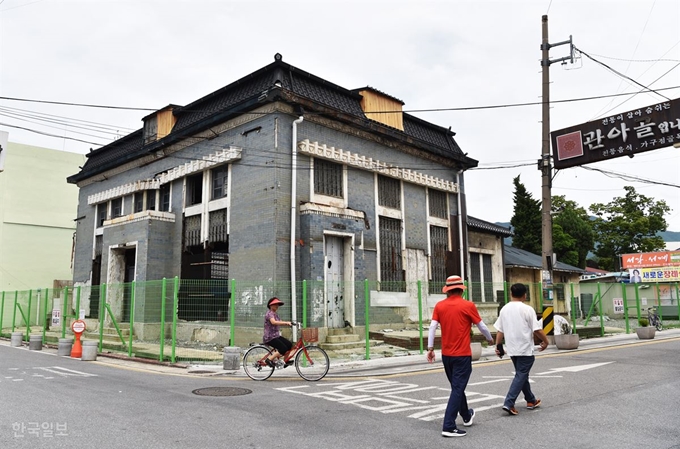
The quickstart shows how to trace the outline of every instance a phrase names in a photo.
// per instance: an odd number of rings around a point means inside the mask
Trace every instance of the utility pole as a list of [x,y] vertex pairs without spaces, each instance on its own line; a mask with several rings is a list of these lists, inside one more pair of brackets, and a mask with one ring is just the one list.
[[[549,335],[553,334],[552,330],[553,270],[553,243],[551,209],[552,208],[551,195],[552,169],[550,150],[550,84],[549,69],[551,64],[558,62],[565,64],[568,59],[573,63],[573,48],[572,39],[554,44],[549,44],[548,33],[548,15],[542,15],[542,42],[541,46],[542,54],[541,64],[542,68],[542,149],[541,158],[538,162],[538,167],[542,174],[542,282],[544,315],[543,326]],[[570,44],[570,56],[552,60],[548,57],[550,48],[565,44]],[[546,301],[550,309],[546,315]]]

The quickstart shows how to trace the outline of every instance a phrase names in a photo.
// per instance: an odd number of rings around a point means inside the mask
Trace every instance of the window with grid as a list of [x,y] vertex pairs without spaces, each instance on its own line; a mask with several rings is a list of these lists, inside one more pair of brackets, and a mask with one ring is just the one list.
[[184,222],[184,248],[201,245],[201,215],[196,215],[194,216],[185,217]]
[[482,299],[486,302],[490,302],[494,301],[493,278],[492,260],[492,256],[488,254],[482,254],[482,266],[484,281],[483,287],[484,299]]
[[117,198],[112,200],[111,201],[111,218],[114,218],[122,216],[123,199],[121,198]]
[[380,269],[381,279],[380,285],[382,291],[405,291],[404,274],[402,266],[401,220],[380,216],[379,221],[380,253]]
[[227,208],[209,212],[209,233],[208,238],[211,243],[216,242],[228,242],[227,221]]
[[563,284],[555,284],[553,288],[555,295],[556,299],[561,300],[565,300],[565,285]]
[[170,212],[170,183],[161,186],[159,193],[159,211]]
[[343,181],[343,165],[320,159],[314,159],[314,193],[329,196],[340,198],[344,198]]
[[470,254],[470,279],[469,288],[470,294],[468,298],[474,301],[482,301],[482,295],[481,273],[480,264],[480,254],[472,252]]
[[440,293],[446,281],[446,252],[448,248],[448,229],[443,227],[430,225],[430,252],[431,278],[429,284],[429,293]]
[[396,209],[401,209],[401,184],[399,180],[378,174],[378,202],[380,206]]
[[104,202],[106,203],[101,203],[97,205],[97,227],[102,227],[104,222],[107,218],[107,215],[108,203]]
[[133,196],[133,212],[135,213],[140,212],[143,210],[144,206],[144,196],[145,192],[143,191],[139,191],[141,192],[135,192]]
[[228,175],[228,165],[226,165],[212,170],[212,187],[211,200],[227,197]]
[[189,206],[202,203],[203,172],[186,177],[186,194],[185,205]]
[[156,194],[157,194],[156,190],[150,190],[146,192],[147,203],[146,201],[146,210],[155,210],[156,204]]
[[441,218],[446,219],[448,211],[447,208],[447,193],[439,191],[430,189],[428,190],[429,208],[429,215],[433,217]]

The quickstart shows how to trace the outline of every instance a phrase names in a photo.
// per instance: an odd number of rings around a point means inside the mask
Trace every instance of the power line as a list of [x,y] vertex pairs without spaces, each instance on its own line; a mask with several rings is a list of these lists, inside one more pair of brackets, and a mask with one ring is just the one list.
[[4,123],[0,123],[1,126],[6,126],[12,128],[19,129],[39,134],[51,137],[62,139],[72,140],[84,143],[102,146],[106,144],[92,142],[74,138],[70,137],[61,136],[53,134],[43,132],[32,129]]

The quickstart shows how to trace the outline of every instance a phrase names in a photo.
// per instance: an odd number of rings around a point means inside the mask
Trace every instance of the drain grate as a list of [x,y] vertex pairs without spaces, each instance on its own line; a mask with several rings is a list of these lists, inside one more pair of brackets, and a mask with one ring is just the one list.
[[247,389],[243,388],[229,387],[209,387],[207,388],[203,388],[197,389],[192,391],[193,394],[205,396],[237,396],[244,395],[252,393],[252,390]]

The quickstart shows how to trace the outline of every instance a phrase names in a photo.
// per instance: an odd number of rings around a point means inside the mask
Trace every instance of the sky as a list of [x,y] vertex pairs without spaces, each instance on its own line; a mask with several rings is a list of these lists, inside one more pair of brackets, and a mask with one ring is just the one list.
[[[0,0],[0,130],[9,132],[9,141],[84,154],[142,126],[142,117],[169,104],[186,105],[272,62],[275,53],[281,53],[285,62],[348,89],[370,86],[404,101],[404,111],[454,131],[457,143],[480,167],[465,173],[468,214],[490,222],[509,222],[513,214],[513,180],[517,175],[535,199],[541,200],[541,175],[536,164],[541,155],[541,17],[547,14],[550,44],[573,40],[574,46],[620,74],[613,72],[577,51],[574,63],[550,65],[550,127],[553,131],[665,101],[680,98],[680,0],[660,0],[420,1],[376,0],[242,1]],[[642,195],[665,202],[673,209],[666,217],[670,231],[680,231],[680,149],[671,147],[555,172],[552,195],[563,195],[586,209],[593,203],[608,203],[624,194],[623,186],[632,185]],[[551,60],[570,55],[569,44],[550,48]],[[120,109],[48,104],[52,102],[124,107]],[[643,182],[619,177],[635,176],[652,182]],[[657,91],[644,93],[637,83]]]

